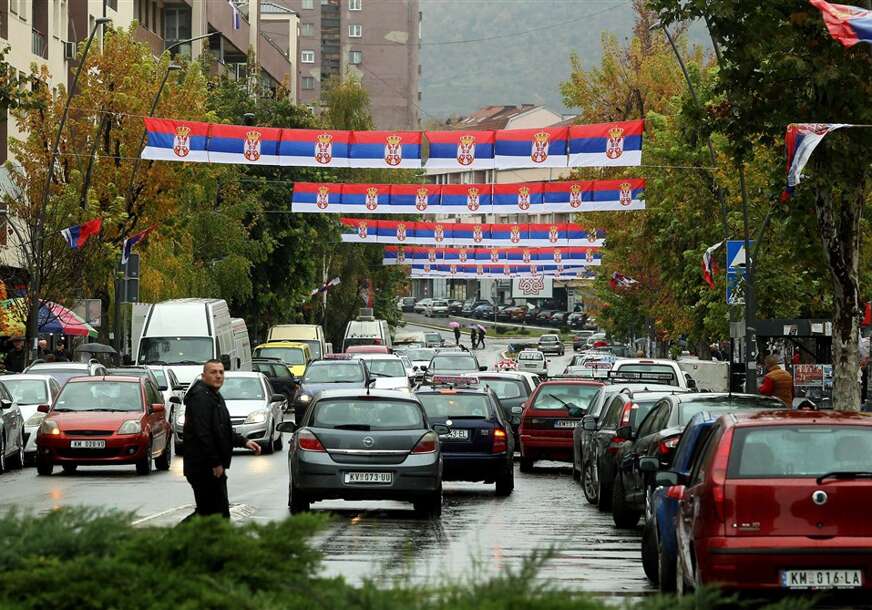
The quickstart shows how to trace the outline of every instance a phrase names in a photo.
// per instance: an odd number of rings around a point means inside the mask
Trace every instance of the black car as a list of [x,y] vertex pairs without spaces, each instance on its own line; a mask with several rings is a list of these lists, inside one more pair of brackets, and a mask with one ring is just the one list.
[[489,303],[484,303],[475,307],[472,313],[472,317],[479,319],[493,319],[495,312],[495,307]]
[[505,419],[511,423],[513,434],[518,445],[517,433],[520,421],[523,405],[529,398],[532,392],[527,382],[518,373],[506,372],[481,372],[469,374],[479,379],[479,384],[491,389],[497,395]]
[[351,355],[341,354],[329,354],[327,358],[310,363],[302,380],[294,400],[295,423],[302,421],[308,407],[317,393],[324,390],[365,388],[369,380],[369,375],[363,360],[353,359]]
[[289,371],[287,366],[279,358],[252,358],[252,370],[261,373],[265,375],[276,392],[280,393],[287,397],[289,406],[293,401],[299,388],[299,383],[295,376]]
[[404,312],[414,312],[414,308],[416,301],[414,297],[402,297],[400,304],[401,310]]
[[434,424],[444,424],[450,428],[450,433],[439,435],[443,464],[443,480],[452,480],[495,483],[497,496],[508,496],[514,488],[514,468],[513,464],[514,440],[509,421],[505,418],[495,394],[492,390],[478,386],[472,378],[436,377],[428,387],[419,389],[415,394],[423,406],[428,420]]
[[477,307],[481,305],[490,305],[490,301],[486,300],[476,299],[471,299],[464,302],[461,310],[461,314],[467,317],[470,317],[475,309]]
[[637,432],[626,426],[618,428],[617,436],[626,441],[617,452],[616,460],[619,465],[612,490],[612,509],[615,526],[623,528],[634,528],[650,502],[650,494],[653,490],[655,469],[646,472],[640,467],[642,458],[658,458],[660,467],[668,467],[685,427],[694,415],[703,411],[716,415],[747,410],[767,410],[784,408],[778,399],[757,395],[737,394],[684,393],[662,397],[639,424]]
[[460,301],[454,300],[449,302],[448,311],[449,315],[457,315],[461,314],[463,307],[464,303]]

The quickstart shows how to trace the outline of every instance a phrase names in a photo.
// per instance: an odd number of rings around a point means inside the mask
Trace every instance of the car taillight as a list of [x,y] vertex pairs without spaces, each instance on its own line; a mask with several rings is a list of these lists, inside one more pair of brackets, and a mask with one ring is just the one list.
[[607,448],[606,449],[607,453],[614,454],[619,450],[621,445],[623,441],[619,436],[613,436],[610,440]]
[[424,454],[433,453],[436,451],[438,444],[438,438],[436,432],[426,432],[420,439],[416,445],[412,450],[411,454]]
[[660,455],[668,455],[674,450],[678,443],[682,435],[676,435],[665,439],[660,442],[658,447],[658,451]]
[[721,522],[725,522],[725,482],[734,429],[730,428],[724,434],[716,451],[711,467],[712,497],[715,510]]
[[492,453],[501,453],[507,451],[507,434],[505,430],[501,428],[496,428],[494,431],[493,436]]
[[630,419],[632,411],[639,408],[639,405],[635,403],[628,403],[624,408],[622,414],[620,427],[622,427],[630,425]]
[[314,433],[307,429],[303,429],[296,434],[298,446],[301,450],[316,452],[325,452],[325,449],[320,441]]

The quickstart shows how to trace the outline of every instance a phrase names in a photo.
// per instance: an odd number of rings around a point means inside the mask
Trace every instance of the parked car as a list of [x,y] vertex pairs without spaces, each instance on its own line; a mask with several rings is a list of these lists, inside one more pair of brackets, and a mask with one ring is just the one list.
[[325,391],[316,398],[298,425],[292,422],[282,422],[278,430],[295,433],[288,455],[289,479],[288,505],[291,513],[307,512],[313,502],[335,498],[347,500],[396,500],[412,502],[416,512],[436,516],[441,514],[442,496],[442,459],[439,435],[451,433],[448,426],[430,423],[420,401],[410,393],[385,390],[358,390]]
[[572,462],[572,432],[586,412],[591,400],[602,385],[598,382],[561,380],[544,382],[538,386],[523,408],[519,430],[521,456],[520,467],[523,472],[531,472],[536,460],[547,459]]
[[538,341],[538,350],[545,354],[556,354],[560,356],[563,356],[565,352],[564,346],[559,336],[554,334],[544,334],[546,335],[541,335]]
[[490,301],[486,300],[478,299],[474,299],[472,300],[468,300],[464,302],[461,312],[462,315],[468,317],[473,317],[473,313],[476,308],[482,305],[491,305]]
[[524,323],[527,309],[525,306],[509,306],[506,310],[507,321],[515,323]]
[[476,306],[472,313],[472,317],[483,320],[488,319],[492,320],[494,318],[495,310],[495,306],[487,303]]
[[448,301],[443,299],[433,299],[425,309],[425,316],[430,317],[448,317]]
[[541,309],[536,316],[536,322],[542,325],[548,325],[552,316],[556,313],[556,310],[546,309]]
[[413,308],[414,312],[423,314],[428,306],[429,306],[433,299],[429,298],[425,298],[416,302]]
[[525,323],[530,324],[535,324],[538,318],[538,314],[543,310],[539,307],[533,306],[527,306],[527,310],[525,313]]
[[25,421],[18,405],[14,400],[12,395],[4,385],[0,383],[0,473],[4,472],[11,466],[18,468],[23,468],[25,464],[25,449],[24,426]]
[[584,328],[585,322],[587,317],[585,313],[581,312],[573,312],[568,314],[565,321],[566,325],[570,328],[574,330],[579,330]]
[[402,297],[399,304],[401,312],[414,312],[416,303],[414,297]]
[[93,359],[88,362],[34,362],[24,370],[23,374],[33,374],[48,375],[52,377],[61,385],[70,379],[75,377],[90,376],[104,376],[108,374],[106,367],[101,364],[96,360]]
[[103,376],[99,377],[75,377],[66,382],[52,405],[41,405],[37,408],[46,414],[37,432],[37,473],[43,476],[51,475],[55,465],[60,465],[66,474],[74,472],[79,465],[114,465],[134,464],[138,475],[148,475],[154,466],[159,470],[169,470],[172,459],[172,433],[161,394],[150,378],[131,376]]
[[518,353],[517,360],[517,370],[533,373],[538,375],[543,379],[548,377],[548,361],[543,353],[537,349],[524,349]]
[[676,588],[681,594],[698,585],[717,584],[727,589],[803,590],[840,589],[872,589],[872,547],[867,542],[872,536],[872,525],[864,508],[872,492],[872,415],[838,411],[778,411],[724,415],[717,421],[703,450],[696,457],[688,477],[680,479],[678,474],[663,473],[658,477],[660,485],[672,485],[666,492],[678,498]]
[[[39,405],[51,405],[60,391],[61,386],[54,378],[48,375],[26,374],[8,375],[0,377],[0,384],[6,388],[11,395],[13,402],[17,404],[23,419],[24,459],[27,464],[33,463],[36,455],[36,432],[46,414],[38,410]],[[14,447],[7,439],[6,448]],[[3,415],[11,415],[11,410]],[[1,439],[4,433],[0,433]]]
[[566,312],[560,311],[556,311],[551,317],[548,321],[551,326],[558,327],[564,326],[566,323],[566,319],[569,314]]
[[463,306],[463,302],[458,300],[450,300],[448,306],[448,311],[449,315],[460,315],[462,311]]

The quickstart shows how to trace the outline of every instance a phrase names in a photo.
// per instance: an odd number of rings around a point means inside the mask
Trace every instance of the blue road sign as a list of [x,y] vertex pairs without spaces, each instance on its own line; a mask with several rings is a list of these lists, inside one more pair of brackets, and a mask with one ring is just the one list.
[[[744,240],[728,240],[726,246],[727,273],[726,294],[726,300],[727,304],[736,305],[740,305],[744,304],[744,289],[746,261],[749,255],[745,250]],[[753,249],[754,242],[752,240],[749,245]]]

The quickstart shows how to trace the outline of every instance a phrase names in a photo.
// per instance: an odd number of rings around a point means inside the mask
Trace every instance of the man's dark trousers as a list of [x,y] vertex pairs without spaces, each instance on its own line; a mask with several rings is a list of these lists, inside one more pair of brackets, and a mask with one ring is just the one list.
[[210,473],[199,476],[190,476],[186,477],[193,490],[196,504],[195,514],[199,516],[220,515],[229,519],[229,504],[226,475],[217,478]]

